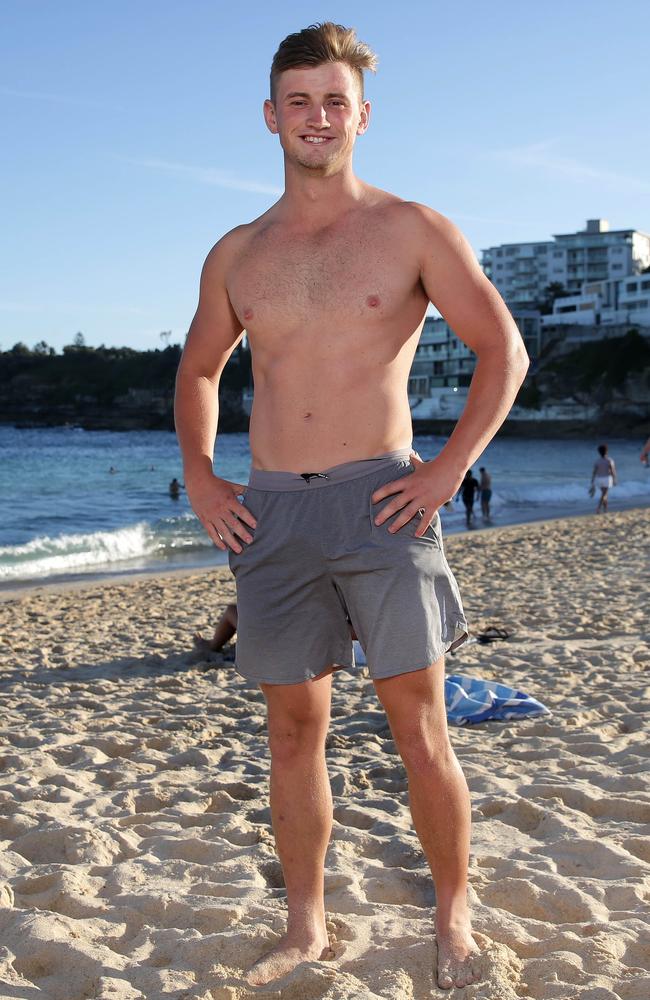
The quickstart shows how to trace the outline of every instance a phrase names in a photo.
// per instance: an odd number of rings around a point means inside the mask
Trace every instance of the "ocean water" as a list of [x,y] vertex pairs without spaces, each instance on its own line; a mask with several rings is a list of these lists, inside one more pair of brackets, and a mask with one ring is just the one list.
[[[182,482],[182,466],[175,434],[161,431],[106,432],[67,427],[28,429],[0,426],[0,590],[38,582],[167,568],[225,564],[228,555],[214,547],[193,514],[183,490],[178,501],[169,497],[168,486],[174,476]],[[493,475],[492,521],[496,525],[591,512],[596,506],[587,493],[598,441],[519,440],[502,438],[491,443],[474,467],[476,477],[481,464]],[[650,471],[639,463],[642,441],[608,440],[610,452],[617,465],[620,485],[610,492],[610,509],[650,504]],[[247,482],[250,459],[247,434],[232,434],[218,437],[215,473],[238,483]],[[444,532],[465,531],[464,507],[458,501],[451,511],[440,510]],[[434,457],[444,445],[444,438],[418,435],[413,443],[424,460]],[[478,503],[475,527],[483,526]]]

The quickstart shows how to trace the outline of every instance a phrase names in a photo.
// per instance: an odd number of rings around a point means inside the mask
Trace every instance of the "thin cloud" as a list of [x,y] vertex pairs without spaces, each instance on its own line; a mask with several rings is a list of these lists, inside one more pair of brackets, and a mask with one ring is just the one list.
[[49,302],[22,302],[13,300],[0,300],[0,312],[30,313],[93,313],[141,316],[151,315],[151,310],[135,306],[114,304],[114,303],[104,305],[96,304]]
[[485,156],[507,163],[513,166],[545,170],[550,173],[561,175],[577,182],[592,181],[604,184],[645,192],[650,191],[650,184],[643,180],[596,167],[556,153],[553,148],[560,139],[553,138],[524,146],[486,152]]
[[476,222],[484,224],[505,225],[516,225],[527,226],[531,225],[527,221],[487,217],[480,215],[457,213],[448,210],[445,214],[453,220],[461,220],[465,222]]
[[277,196],[283,194],[282,189],[268,183],[245,179],[231,172],[209,167],[199,167],[156,159],[146,158],[120,158],[134,165],[178,175],[199,183],[207,184],[240,191]]
[[9,97],[13,97],[21,99],[95,109],[119,111],[121,112],[125,109],[107,103],[90,99],[67,95],[39,92],[25,91],[18,89],[2,86],[0,86],[0,96]]

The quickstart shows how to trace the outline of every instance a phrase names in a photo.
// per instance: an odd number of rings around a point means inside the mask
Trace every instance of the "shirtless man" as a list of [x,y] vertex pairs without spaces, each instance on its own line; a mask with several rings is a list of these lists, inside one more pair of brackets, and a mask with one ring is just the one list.
[[[193,508],[216,547],[227,552],[237,583],[238,618],[237,669],[263,689],[267,705],[273,830],[287,890],[287,934],[248,971],[248,982],[259,986],[286,974],[302,961],[325,957],[328,944],[324,905],[324,862],[332,825],[332,802],[324,749],[329,720],[332,673],[340,665],[351,667],[350,621],[366,652],[368,668],[407,772],[411,814],[435,883],[439,986],[462,986],[478,980],[479,951],[472,936],[467,898],[470,821],[469,790],[448,738],[444,699],[444,652],[465,639],[467,630],[457,588],[443,554],[438,509],[457,492],[465,472],[488,445],[509,411],[529,363],[514,321],[459,230],[439,213],[371,186],[353,174],[354,141],[368,130],[371,106],[363,97],[363,69],[375,70],[375,56],[351,31],[327,22],[287,37],[275,55],[264,119],[284,151],[285,193],[263,216],[226,234],[209,253],[202,273],[198,307],[186,343],[177,378],[176,425],[183,456],[185,485]],[[440,455],[426,463],[411,453],[412,429],[406,383],[429,301],[433,302],[478,360],[464,411]],[[248,485],[233,483],[212,473],[220,375],[246,328],[252,349],[255,392],[250,428],[252,466]]]

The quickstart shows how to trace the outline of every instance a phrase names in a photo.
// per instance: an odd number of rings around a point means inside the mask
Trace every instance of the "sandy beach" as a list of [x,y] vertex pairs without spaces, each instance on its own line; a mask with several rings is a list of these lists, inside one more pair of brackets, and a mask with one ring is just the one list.
[[326,878],[326,903],[334,960],[305,964],[281,982],[254,992],[241,975],[274,941],[284,928],[285,902],[270,822],[263,695],[233,671],[233,645],[207,657],[194,649],[191,636],[198,628],[206,635],[224,606],[236,598],[229,568],[20,592],[0,602],[2,735],[0,753],[0,997],[27,1000],[237,1000],[251,996],[297,1000],[413,1000],[449,996],[466,1000],[648,1000],[650,992],[650,816],[648,714],[650,707],[649,593],[650,509],[533,523],[447,538],[446,547],[474,634],[490,624],[514,630],[510,639],[488,645],[468,643],[446,662],[448,671],[499,680],[536,696],[553,714],[539,719],[451,729],[451,738],[472,791],[473,819],[470,898],[484,965],[483,984],[446,992],[435,987],[432,883],[410,821],[404,772],[370,681],[361,671],[336,675],[328,753],[335,817]]

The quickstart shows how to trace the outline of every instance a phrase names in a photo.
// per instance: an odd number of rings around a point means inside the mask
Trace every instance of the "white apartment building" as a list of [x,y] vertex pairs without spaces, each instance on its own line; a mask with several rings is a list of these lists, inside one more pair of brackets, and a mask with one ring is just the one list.
[[[410,372],[408,392],[413,399],[448,392],[465,394],[473,373],[475,364],[475,354],[456,336],[443,317],[426,316],[423,328]],[[541,344],[541,329],[539,312],[534,311],[520,311],[513,314],[530,357],[534,359],[539,355]]]
[[632,277],[587,282],[583,284],[581,294],[555,300],[552,314],[542,316],[543,327],[578,324],[597,328],[621,324],[631,324],[641,327],[650,327],[650,272],[638,274]]
[[484,271],[509,305],[534,307],[545,299],[545,287],[554,282],[561,283],[568,291],[579,294],[584,283],[613,280],[637,275],[650,265],[650,235],[634,230],[610,230],[607,220],[594,219],[587,221],[585,230],[569,234],[555,235],[552,241],[507,244],[483,250],[481,263]]

